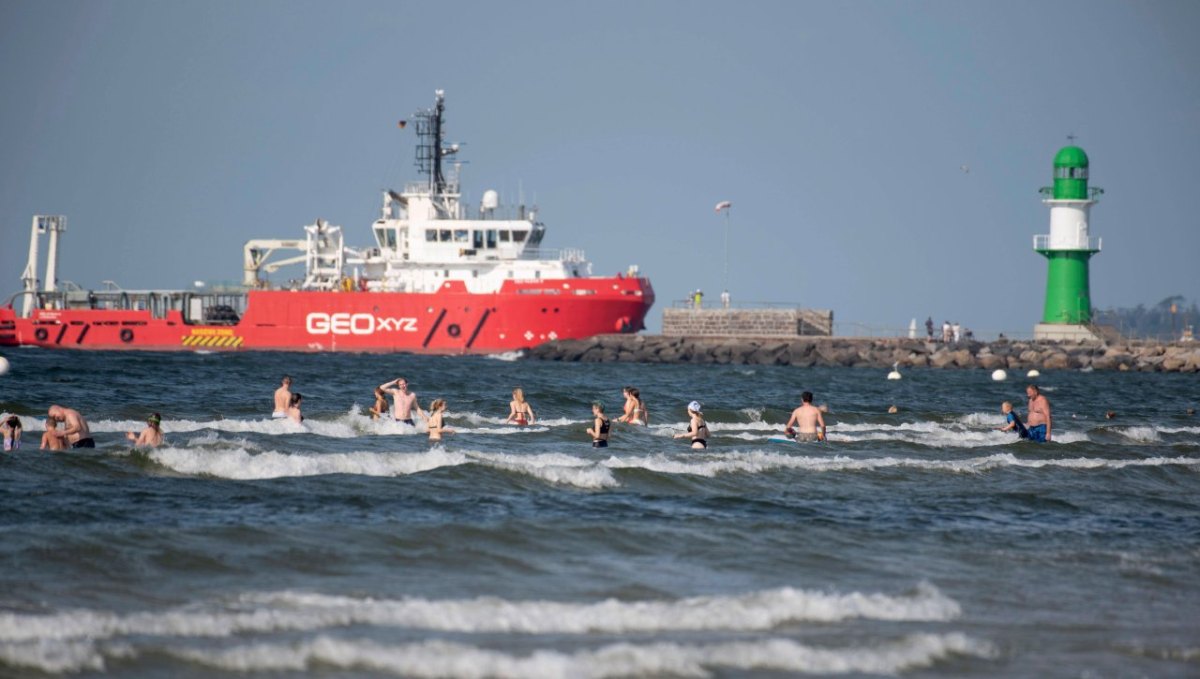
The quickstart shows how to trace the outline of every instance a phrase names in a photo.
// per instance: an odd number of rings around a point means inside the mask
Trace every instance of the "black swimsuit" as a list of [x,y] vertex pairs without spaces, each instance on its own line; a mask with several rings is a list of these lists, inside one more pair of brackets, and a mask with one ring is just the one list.
[[[602,421],[598,434],[605,435],[609,433],[611,424],[610,420],[606,419]],[[608,441],[605,439],[597,438],[593,440],[593,448],[599,448],[608,447]]]
[[[707,438],[708,432],[707,423],[703,424],[697,429],[696,436],[691,439],[693,444],[700,443],[705,448],[707,448]],[[699,435],[703,432],[704,436],[702,437]]]

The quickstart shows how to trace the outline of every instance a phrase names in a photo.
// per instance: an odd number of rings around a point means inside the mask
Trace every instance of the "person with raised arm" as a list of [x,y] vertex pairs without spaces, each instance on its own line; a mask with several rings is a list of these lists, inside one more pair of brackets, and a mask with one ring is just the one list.
[[408,391],[408,384],[406,378],[399,378],[379,385],[379,389],[393,397],[393,418],[397,421],[414,427],[413,410],[422,417],[427,419],[419,405],[416,394]]

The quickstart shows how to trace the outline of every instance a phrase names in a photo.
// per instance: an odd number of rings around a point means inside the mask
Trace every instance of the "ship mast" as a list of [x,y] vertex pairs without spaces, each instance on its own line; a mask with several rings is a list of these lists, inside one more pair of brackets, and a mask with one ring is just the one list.
[[421,173],[429,178],[429,188],[433,197],[440,197],[447,193],[447,184],[442,167],[443,157],[455,154],[459,149],[458,144],[443,146],[444,128],[444,90],[435,90],[436,99],[434,108],[415,113],[418,142],[416,149],[416,166]]

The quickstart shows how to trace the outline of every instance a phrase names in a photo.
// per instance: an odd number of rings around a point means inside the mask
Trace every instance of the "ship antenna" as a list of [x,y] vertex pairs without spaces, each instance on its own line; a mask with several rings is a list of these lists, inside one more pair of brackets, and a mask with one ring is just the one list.
[[442,168],[442,157],[445,153],[442,147],[444,103],[444,90],[436,90],[435,108],[416,112],[415,117],[417,140],[415,164],[420,173],[428,177],[431,193],[436,196],[444,193],[446,184]]

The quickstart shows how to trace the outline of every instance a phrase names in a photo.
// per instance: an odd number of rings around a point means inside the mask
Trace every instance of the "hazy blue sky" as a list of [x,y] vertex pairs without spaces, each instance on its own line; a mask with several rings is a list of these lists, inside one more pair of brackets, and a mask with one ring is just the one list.
[[721,287],[724,221],[712,211],[718,200],[733,200],[730,275],[734,298],[832,308],[838,320],[902,326],[912,317],[956,320],[982,331],[1029,332],[1041,315],[1046,264],[1031,248],[1032,235],[1048,232],[1048,213],[1036,190],[1051,182],[1051,158],[1072,132],[1092,158],[1092,182],[1108,191],[1092,212],[1092,234],[1103,237],[1104,251],[1092,260],[1092,301],[1099,307],[1153,303],[1173,293],[1200,298],[1200,239],[1193,194],[1200,181],[1200,2],[605,2],[5,2],[0,6],[0,221],[3,225],[0,290],[17,291],[33,213],[68,214],[60,275],[90,288],[109,278],[128,288],[188,286],[194,280],[239,280],[242,243],[253,237],[297,237],[316,216],[344,226],[350,244],[366,245],[382,188],[414,179],[412,130],[399,131],[395,122],[430,104],[437,87],[447,91],[448,140],[466,142],[464,186],[473,203],[488,188],[536,199],[548,228],[547,247],[584,247],[599,273],[614,273],[635,262],[652,279],[660,300],[649,320],[657,328],[662,305],[699,286],[714,298]]

